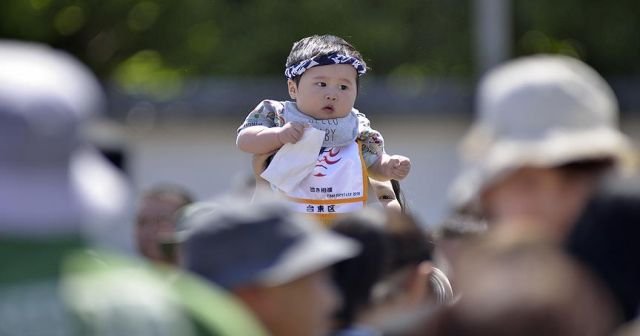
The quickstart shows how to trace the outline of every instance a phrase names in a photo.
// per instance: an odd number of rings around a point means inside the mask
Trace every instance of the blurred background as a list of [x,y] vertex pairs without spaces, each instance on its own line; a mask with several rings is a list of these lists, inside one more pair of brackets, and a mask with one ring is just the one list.
[[371,70],[363,79],[356,107],[366,114],[385,137],[388,153],[408,155],[413,161],[413,172],[401,183],[412,210],[428,225],[438,225],[446,212],[447,187],[457,171],[456,148],[473,115],[473,88],[482,72],[509,58],[536,53],[560,53],[580,58],[600,71],[614,88],[621,104],[623,129],[637,142],[640,138],[640,4],[634,0],[535,0],[350,0],[301,1],[241,0],[4,0],[0,2],[0,38],[40,41],[64,50],[84,61],[101,79],[109,98],[108,117],[92,127],[91,136],[113,162],[124,170],[138,192],[158,183],[175,183],[185,186],[202,200],[227,191],[250,175],[250,157],[235,147],[236,128],[261,99],[287,99],[283,65],[293,42],[310,34],[333,34],[343,37],[361,51]]

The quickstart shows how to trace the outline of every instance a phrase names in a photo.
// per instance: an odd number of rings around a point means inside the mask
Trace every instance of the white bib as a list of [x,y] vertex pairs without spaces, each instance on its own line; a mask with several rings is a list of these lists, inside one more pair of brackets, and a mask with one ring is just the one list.
[[367,198],[367,182],[368,178],[364,161],[361,154],[360,144],[354,141],[347,145],[338,147],[323,147],[317,158],[316,165],[312,173],[305,178],[285,196],[291,201],[293,208],[298,212],[316,215],[327,221],[339,214],[353,212],[363,208],[366,204]]

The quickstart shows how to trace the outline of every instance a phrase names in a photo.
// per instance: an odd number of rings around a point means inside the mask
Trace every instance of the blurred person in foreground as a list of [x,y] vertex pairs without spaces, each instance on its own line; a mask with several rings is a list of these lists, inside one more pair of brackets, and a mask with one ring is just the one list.
[[136,240],[139,253],[146,258],[150,260],[174,265],[177,264],[178,257],[176,253],[174,234],[176,231],[176,225],[178,210],[193,202],[193,198],[186,189],[177,185],[164,184],[155,186],[145,191],[142,195],[137,213],[136,224]]
[[640,255],[640,182],[637,177],[632,178],[611,178],[604,181],[595,192],[587,204],[584,211],[576,222],[566,244],[569,252],[601,278],[611,291],[614,297],[619,304],[626,320],[638,319],[640,312],[640,263],[637,259]]
[[478,237],[483,235],[487,230],[486,222],[475,217],[461,214],[454,214],[445,219],[434,232],[434,265],[443,272],[449,280],[454,291],[459,298],[460,293],[456,290],[456,277],[455,270],[456,266],[461,260],[462,253],[466,245]]
[[[169,288],[162,273],[125,254],[131,254],[132,220],[131,193],[123,178],[88,142],[83,132],[87,123],[103,110],[104,97],[99,84],[87,68],[70,56],[40,44],[0,40],[0,270],[0,335],[226,335],[255,334],[250,316],[245,314],[241,306],[221,292],[211,291],[185,278],[176,285],[176,290]],[[224,326],[216,318],[224,319]],[[191,300],[182,294],[192,295]]]
[[343,297],[343,303],[336,315],[335,331],[334,335],[346,336],[353,335],[379,335],[382,327],[387,322],[405,314],[410,314],[426,306],[448,304],[453,296],[448,280],[432,263],[433,244],[428,234],[409,216],[391,211],[387,213],[372,207],[337,219],[332,230],[356,240],[362,245],[362,252],[355,257],[337,263],[332,270],[334,280]]
[[458,279],[457,286],[464,294],[455,304],[438,310],[430,311],[411,322],[400,325],[386,334],[392,336],[428,335],[439,336],[456,335],[479,336],[537,335],[558,336],[600,336],[611,335],[616,329],[620,320],[619,311],[609,292],[593,274],[569,257],[555,244],[549,243],[548,232],[525,222],[512,225],[500,227],[466,245],[463,249],[463,256],[455,269]]
[[593,190],[602,176],[615,171],[628,172],[632,170],[635,162],[633,150],[628,139],[618,128],[618,105],[612,90],[602,77],[587,65],[576,59],[563,56],[538,55],[526,57],[508,62],[489,72],[481,81],[477,95],[477,117],[461,148],[461,154],[464,166],[452,189],[452,200],[456,209],[477,214],[486,218],[490,229],[512,223],[523,222],[542,227],[551,233],[548,238],[558,241],[564,240]]
[[200,202],[187,207],[185,220],[188,227],[182,247],[181,265],[188,270],[229,291],[249,308],[270,334],[282,336],[326,335],[330,328],[331,318],[340,301],[331,281],[328,268],[333,264],[356,255],[360,249],[357,243],[323,228],[311,218],[292,211],[287,204],[277,200],[266,200],[259,197],[250,202],[245,199],[236,197],[218,200],[214,203]]

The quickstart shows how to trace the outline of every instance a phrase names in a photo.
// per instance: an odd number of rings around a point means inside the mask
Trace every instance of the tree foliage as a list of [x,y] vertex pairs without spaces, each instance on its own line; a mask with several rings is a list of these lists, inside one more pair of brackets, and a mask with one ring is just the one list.
[[[146,90],[169,96],[179,91],[186,78],[217,76],[249,77],[281,76],[285,59],[293,42],[307,35],[328,33],[341,36],[354,44],[364,55],[374,75],[407,77],[442,76],[469,77],[474,73],[471,46],[471,0],[327,0],[321,1],[299,0],[5,0],[0,2],[0,37],[40,41],[68,51],[87,63],[102,79],[116,82],[129,91]],[[545,52],[570,54],[584,59],[606,74],[640,73],[640,45],[636,31],[640,31],[640,2],[632,0],[603,1],[599,0],[514,0],[514,55]]]
[[565,0],[561,1],[545,0],[530,1],[526,0],[516,0],[514,8],[515,26],[516,30],[514,47],[517,55],[529,54],[538,52],[567,54],[584,60],[606,75],[612,76],[640,75],[640,19],[640,2],[632,0],[603,1],[599,0]]
[[195,76],[206,75],[239,75],[243,76],[278,75],[282,72],[284,61],[293,42],[307,35],[329,33],[341,36],[353,43],[365,56],[376,73],[387,74],[408,69],[426,74],[449,75],[465,75],[471,71],[467,1],[457,0],[396,1],[366,0],[285,1],[258,0],[5,0],[0,3],[0,36],[41,41],[70,51],[85,61],[103,77],[115,76],[121,70],[127,73],[131,68],[145,64],[149,68],[166,68],[165,76],[171,77],[173,72]]

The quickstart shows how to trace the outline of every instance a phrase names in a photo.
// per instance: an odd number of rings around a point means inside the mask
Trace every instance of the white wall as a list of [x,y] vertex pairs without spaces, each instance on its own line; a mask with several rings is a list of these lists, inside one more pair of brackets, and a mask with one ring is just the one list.
[[[161,125],[129,125],[117,128],[127,152],[129,172],[136,191],[140,191],[158,183],[169,182],[179,184],[189,188],[200,200],[226,192],[237,182],[250,174],[250,156],[239,151],[235,146],[235,130],[241,120],[236,121],[224,120],[193,122],[166,122]],[[372,125],[384,134],[388,152],[406,155],[412,159],[411,175],[401,182],[412,211],[427,225],[437,225],[446,213],[446,195],[448,186],[458,170],[456,150],[459,140],[468,127],[468,120],[449,118],[404,117],[400,120],[372,117]],[[637,140],[640,133],[640,122],[636,120],[625,120],[623,128]]]

